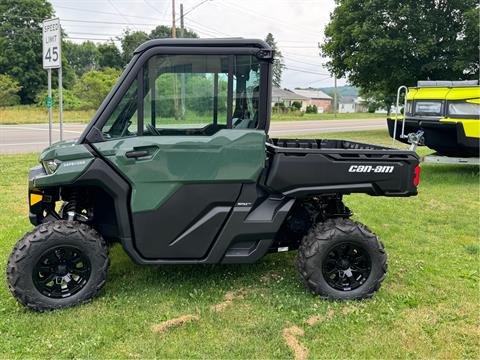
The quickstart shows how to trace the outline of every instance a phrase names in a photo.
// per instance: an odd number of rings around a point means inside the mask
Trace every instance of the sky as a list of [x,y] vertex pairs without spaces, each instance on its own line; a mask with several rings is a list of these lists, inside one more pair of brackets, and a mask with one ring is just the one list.
[[[283,55],[286,67],[282,79],[282,87],[292,89],[299,87],[326,87],[333,86],[333,79],[323,65],[327,60],[320,57],[318,46],[323,40],[323,31],[335,6],[334,0],[176,0],[176,13],[178,17],[180,3],[184,3],[185,27],[194,31],[202,38],[229,37],[259,38],[264,39],[269,32],[273,34]],[[50,0],[61,23],[72,42],[80,42],[90,39],[98,43],[113,39],[120,35],[127,29],[149,32],[157,25],[172,25],[172,0]],[[344,79],[339,79],[338,86],[345,85]]]

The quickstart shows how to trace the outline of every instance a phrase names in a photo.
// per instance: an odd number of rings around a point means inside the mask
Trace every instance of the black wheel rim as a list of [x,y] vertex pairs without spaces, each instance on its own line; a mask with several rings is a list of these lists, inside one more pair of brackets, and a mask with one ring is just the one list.
[[91,273],[91,267],[90,262],[86,256],[77,248],[68,246],[59,246],[46,251],[39,259],[33,270],[33,281],[36,288],[44,295],[50,298],[60,299],[69,297],[79,292],[85,285],[88,281]]
[[330,249],[325,259],[322,269],[323,276],[328,284],[334,289],[342,291],[351,291],[363,285],[370,275],[371,269],[371,259],[367,252],[363,247],[356,244],[348,243],[341,243]]

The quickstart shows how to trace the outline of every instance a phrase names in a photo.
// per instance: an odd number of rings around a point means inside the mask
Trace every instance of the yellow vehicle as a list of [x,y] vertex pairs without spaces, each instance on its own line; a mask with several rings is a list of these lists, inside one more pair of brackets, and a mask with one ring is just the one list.
[[[480,131],[480,87],[477,80],[471,81],[418,81],[417,86],[412,88],[400,87],[397,96],[397,112],[387,118],[388,129],[391,137],[404,143],[408,143],[408,134],[423,131],[423,142],[419,145],[424,145],[436,151],[441,155],[463,157],[479,157]],[[399,112],[399,99],[401,90],[405,90],[404,115]]]

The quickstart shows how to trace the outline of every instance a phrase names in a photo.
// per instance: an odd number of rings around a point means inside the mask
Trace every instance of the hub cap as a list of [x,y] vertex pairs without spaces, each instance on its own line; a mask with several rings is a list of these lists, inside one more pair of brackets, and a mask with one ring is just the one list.
[[322,273],[326,281],[333,288],[342,291],[351,291],[361,286],[367,280],[371,270],[371,261],[367,252],[363,247],[349,243],[343,243],[333,247],[327,255],[322,268]]
[[67,246],[61,246],[49,250],[42,255],[34,268],[33,274],[33,281],[36,288],[44,295],[48,297],[57,299],[70,297],[80,291],[88,281],[91,273],[91,266],[87,257],[78,248]]

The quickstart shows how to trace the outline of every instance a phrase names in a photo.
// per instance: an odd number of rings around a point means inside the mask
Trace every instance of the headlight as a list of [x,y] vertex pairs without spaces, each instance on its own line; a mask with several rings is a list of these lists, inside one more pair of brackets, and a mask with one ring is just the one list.
[[52,174],[56,171],[58,167],[61,163],[61,161],[59,160],[54,159],[54,160],[43,161],[42,164],[47,174]]

